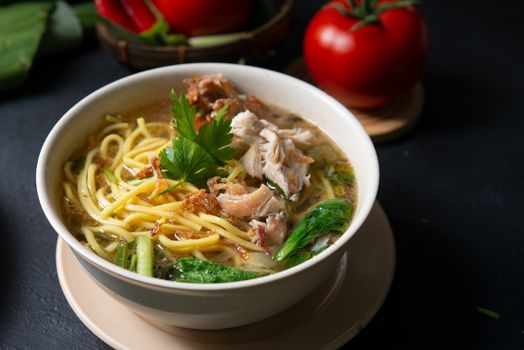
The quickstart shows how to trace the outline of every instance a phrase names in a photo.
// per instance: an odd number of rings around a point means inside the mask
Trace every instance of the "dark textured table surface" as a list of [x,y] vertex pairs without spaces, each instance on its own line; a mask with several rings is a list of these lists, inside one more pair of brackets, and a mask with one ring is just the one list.
[[[427,18],[431,39],[431,52],[423,82],[427,95],[422,120],[410,134],[399,141],[377,147],[381,168],[381,185],[378,196],[392,223],[398,248],[398,263],[393,287],[383,307],[374,320],[350,344],[352,349],[384,348],[421,349],[524,349],[524,343],[524,66],[523,24],[520,11],[524,6],[518,1],[439,1],[425,1],[419,8]],[[56,236],[43,215],[36,196],[34,173],[38,154],[45,137],[58,119],[76,102],[99,87],[131,73],[93,45],[70,54],[38,60],[27,85],[20,90],[0,97],[0,282],[0,349],[90,349],[107,348],[78,319],[67,304],[58,283],[54,260]],[[292,35],[268,66],[280,70],[300,53],[300,40],[307,20],[320,5],[321,1],[298,2],[297,17]],[[478,305],[500,312],[501,320],[495,320],[477,312]]]

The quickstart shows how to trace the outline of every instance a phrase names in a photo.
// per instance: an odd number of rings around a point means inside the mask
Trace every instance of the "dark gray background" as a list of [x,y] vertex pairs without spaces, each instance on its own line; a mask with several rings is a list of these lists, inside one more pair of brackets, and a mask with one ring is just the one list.
[[[521,17],[523,6],[520,1],[474,1],[428,0],[418,7],[427,19],[431,40],[431,53],[423,81],[427,95],[422,120],[412,133],[399,141],[378,147],[381,170],[381,185],[378,196],[391,221],[397,242],[398,264],[394,284],[384,306],[368,327],[350,343],[352,349],[397,348],[408,349],[524,349],[524,145],[522,134],[524,130],[524,27]],[[36,348],[57,349],[68,348],[97,349],[106,347],[75,316],[65,300],[58,284],[54,260],[56,236],[42,213],[36,196],[34,172],[40,147],[55,122],[75,103],[96,89],[131,72],[93,45],[66,55],[41,59],[35,65],[28,84],[20,90],[0,97],[0,348],[17,349]],[[280,70],[300,53],[302,33],[308,20],[323,1],[297,1],[297,16],[292,35],[268,66]],[[495,320],[478,313],[476,307],[483,306],[500,312],[502,319]]]

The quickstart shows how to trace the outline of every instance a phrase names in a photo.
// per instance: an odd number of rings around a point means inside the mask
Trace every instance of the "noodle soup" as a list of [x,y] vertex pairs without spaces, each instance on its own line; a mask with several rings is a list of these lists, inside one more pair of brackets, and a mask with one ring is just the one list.
[[263,103],[254,96],[241,96],[229,81],[218,75],[191,78],[187,80],[188,88],[185,96],[172,94],[171,101],[163,101],[129,112],[106,116],[99,132],[88,136],[85,146],[64,165],[63,198],[63,214],[72,233],[90,249],[100,256],[124,268],[146,276],[191,283],[211,283],[235,281],[260,277],[299,264],[324,250],[345,231],[350,222],[355,205],[356,191],[352,168],[338,147],[318,128],[300,117]]

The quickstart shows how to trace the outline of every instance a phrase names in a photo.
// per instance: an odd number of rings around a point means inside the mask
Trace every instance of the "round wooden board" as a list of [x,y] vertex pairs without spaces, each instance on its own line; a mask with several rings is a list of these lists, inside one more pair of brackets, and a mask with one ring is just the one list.
[[[420,117],[424,101],[424,91],[421,82],[418,82],[408,93],[398,99],[390,105],[380,109],[372,110],[362,110],[351,108],[346,106],[356,117],[362,124],[374,143],[384,143],[398,138],[410,130],[416,123]],[[312,78],[308,72],[302,56],[294,61],[285,69],[285,73],[310,83],[315,84]]]

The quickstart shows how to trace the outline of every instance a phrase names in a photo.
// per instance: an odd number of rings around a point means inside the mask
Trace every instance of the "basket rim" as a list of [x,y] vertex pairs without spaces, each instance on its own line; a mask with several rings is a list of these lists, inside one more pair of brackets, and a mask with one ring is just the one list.
[[111,34],[106,24],[100,22],[96,24],[97,33],[100,39],[114,46],[120,46],[139,51],[162,52],[178,52],[183,51],[187,54],[194,52],[202,53],[208,51],[214,51],[235,46],[241,47],[248,44],[252,41],[266,33],[286,19],[290,15],[294,4],[294,0],[283,0],[283,1],[276,14],[267,21],[252,30],[244,32],[244,35],[236,40],[227,43],[215,45],[207,47],[192,47],[187,45],[171,46],[155,46],[123,39],[116,39]]

